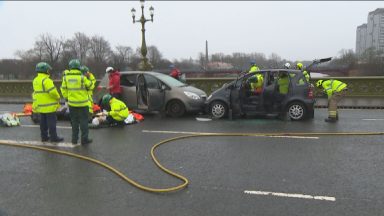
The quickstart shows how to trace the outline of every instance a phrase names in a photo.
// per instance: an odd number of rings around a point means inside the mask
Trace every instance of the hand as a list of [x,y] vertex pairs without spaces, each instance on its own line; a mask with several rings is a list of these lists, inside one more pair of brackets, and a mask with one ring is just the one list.
[[102,111],[103,115],[108,116],[108,111],[104,110],[103,109],[103,113]]

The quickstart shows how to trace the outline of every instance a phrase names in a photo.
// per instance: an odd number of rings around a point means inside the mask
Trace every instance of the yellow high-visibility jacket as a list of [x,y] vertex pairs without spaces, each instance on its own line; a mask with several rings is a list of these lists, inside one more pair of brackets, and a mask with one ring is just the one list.
[[48,74],[44,73],[38,73],[38,75],[34,78],[33,83],[33,89],[34,91],[32,95],[33,102],[32,107],[32,111],[36,113],[49,113],[56,112],[56,111],[60,106],[59,102],[60,98],[60,96],[55,86],[54,85],[52,80],[50,79]]
[[88,72],[86,75],[88,79],[92,82],[92,86],[89,88],[88,93],[89,99],[88,97],[89,101],[89,113],[93,113],[93,93],[95,86],[96,82],[96,78],[94,76],[91,72]]
[[115,98],[112,98],[109,103],[110,103],[111,111],[107,114],[117,121],[123,121],[128,117],[129,113],[128,107],[125,104],[125,103]]
[[289,89],[289,82],[290,80],[288,76],[283,76],[285,77],[279,77],[278,81],[277,81],[279,88],[279,93],[282,94],[287,94]]
[[332,96],[335,92],[339,92],[347,87],[347,84],[344,83],[340,81],[336,80],[327,80],[322,82],[322,86],[325,92],[327,93],[328,97],[328,98],[332,97]]
[[82,74],[80,70],[76,69],[72,69],[64,75],[61,87],[61,91],[64,98],[68,101],[68,105],[70,106],[77,107],[88,107],[89,105],[89,99],[88,90],[92,87],[93,83],[86,77]]

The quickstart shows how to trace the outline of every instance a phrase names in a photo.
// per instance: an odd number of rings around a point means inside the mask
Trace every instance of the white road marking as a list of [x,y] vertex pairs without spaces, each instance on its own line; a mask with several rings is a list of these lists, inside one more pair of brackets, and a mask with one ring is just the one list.
[[79,146],[81,145],[75,145],[71,143],[62,142],[56,143],[45,142],[35,141],[26,141],[8,140],[0,140],[1,143],[14,144],[22,144],[38,146],[56,147],[69,148],[73,148]]
[[384,119],[363,119],[361,120],[368,121],[384,121]]
[[[195,132],[177,131],[166,131],[148,130],[142,130],[143,133],[156,133],[173,134],[180,134],[197,135],[208,135],[221,134],[219,133],[215,133],[199,132]],[[269,135],[265,137],[269,137],[286,138],[309,139],[319,139],[319,137],[301,136],[287,136],[273,135]]]
[[[38,128],[41,126],[37,125],[20,125],[21,127],[25,127]],[[72,127],[68,126],[56,126],[56,128],[65,129],[72,129]]]
[[247,194],[255,195],[274,196],[283,197],[292,198],[309,199],[327,201],[336,201],[336,199],[335,197],[323,196],[317,196],[301,194],[297,194],[283,193],[277,192],[259,191],[253,191],[245,190],[244,193]]

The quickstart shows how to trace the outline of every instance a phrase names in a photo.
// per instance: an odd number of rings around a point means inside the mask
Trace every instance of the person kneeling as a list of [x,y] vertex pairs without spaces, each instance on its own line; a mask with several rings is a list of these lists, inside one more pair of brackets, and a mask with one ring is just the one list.
[[103,108],[104,106],[109,104],[110,108],[110,111],[103,111],[103,113],[106,117],[106,119],[107,123],[111,126],[118,126],[116,125],[123,126],[124,124],[124,120],[128,117],[129,113],[128,107],[126,106],[124,102],[121,101],[109,94],[107,94],[103,96],[102,100]]

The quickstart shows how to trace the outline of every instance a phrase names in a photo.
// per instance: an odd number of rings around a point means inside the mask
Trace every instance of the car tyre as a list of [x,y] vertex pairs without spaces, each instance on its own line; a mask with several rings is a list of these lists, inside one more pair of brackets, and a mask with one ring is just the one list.
[[287,112],[289,117],[292,121],[299,121],[305,119],[307,115],[307,110],[304,104],[300,102],[292,102],[294,103],[290,103],[287,108]]
[[226,104],[220,101],[215,101],[211,103],[210,108],[210,113],[214,119],[219,119],[226,116],[228,113],[228,108]]
[[166,110],[167,115],[171,116],[172,117],[180,117],[184,114],[186,110],[184,105],[181,101],[177,100],[173,100],[168,103]]

